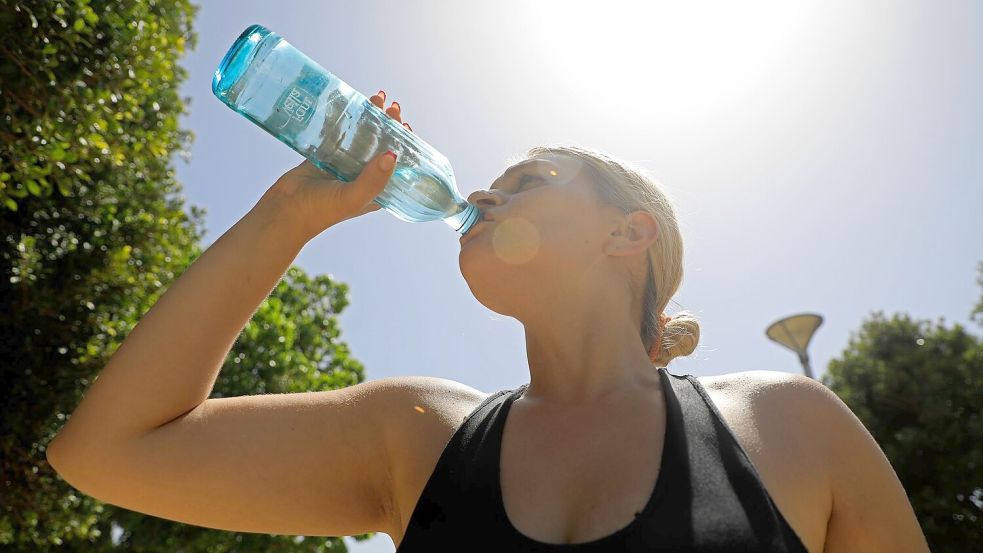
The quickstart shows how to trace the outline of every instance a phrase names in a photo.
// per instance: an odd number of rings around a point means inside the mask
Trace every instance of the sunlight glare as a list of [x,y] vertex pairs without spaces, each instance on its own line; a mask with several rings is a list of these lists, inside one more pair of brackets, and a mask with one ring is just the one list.
[[729,111],[769,84],[769,75],[800,33],[815,8],[814,4],[779,2],[704,3],[660,2],[631,3],[613,2],[524,2],[517,21],[525,50],[534,53],[543,81],[551,82],[566,105],[575,106],[591,102],[631,103],[629,110],[643,110],[648,120],[658,120],[661,124],[692,125],[695,120],[712,120],[715,114]]

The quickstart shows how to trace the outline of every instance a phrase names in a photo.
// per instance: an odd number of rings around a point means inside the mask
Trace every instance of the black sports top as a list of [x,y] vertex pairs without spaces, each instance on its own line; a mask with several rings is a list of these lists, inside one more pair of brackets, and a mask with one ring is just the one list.
[[697,379],[691,375],[675,375],[659,367],[666,403],[667,421],[661,468],[646,507],[628,525],[605,537],[588,542],[569,544],[554,544],[537,541],[519,532],[507,518],[500,488],[500,451],[504,424],[512,402],[519,397],[528,385],[494,393],[471,412],[448,442],[418,500],[397,553],[430,553],[452,551],[601,553],[606,552],[809,552],[775,505],[747,455]]

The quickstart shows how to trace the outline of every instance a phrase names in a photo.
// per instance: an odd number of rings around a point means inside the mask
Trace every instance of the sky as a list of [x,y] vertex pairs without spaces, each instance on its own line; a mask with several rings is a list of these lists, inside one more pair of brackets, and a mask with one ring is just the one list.
[[[246,214],[279,176],[302,161],[298,154],[224,105],[211,92],[212,73],[235,38],[253,22],[265,25],[367,97],[384,88],[418,136],[450,159],[462,197],[491,185],[514,160],[541,144],[573,144],[603,151],[648,170],[673,202],[684,239],[684,279],[667,312],[686,310],[698,316],[702,331],[697,351],[668,364],[672,374],[715,375],[752,370],[803,372],[795,354],[766,339],[765,330],[774,321],[799,313],[816,313],[825,319],[808,346],[815,378],[844,350],[864,319],[876,311],[963,325],[980,334],[968,315],[983,292],[975,281],[983,244],[983,3],[965,1],[639,2],[437,2],[262,1],[199,3],[197,48],[180,61],[189,73],[180,93],[191,100],[180,125],[196,134],[189,161],[173,160],[188,203],[205,208],[208,246]],[[443,222],[407,223],[381,210],[328,229],[306,245],[294,263],[311,274],[329,274],[350,286],[351,305],[340,316],[342,335],[371,380],[400,375],[423,375],[457,380],[484,392],[514,388],[529,381],[521,324],[484,308],[472,295],[458,268],[458,235]],[[360,544],[345,538],[354,553],[394,552],[388,535]]]

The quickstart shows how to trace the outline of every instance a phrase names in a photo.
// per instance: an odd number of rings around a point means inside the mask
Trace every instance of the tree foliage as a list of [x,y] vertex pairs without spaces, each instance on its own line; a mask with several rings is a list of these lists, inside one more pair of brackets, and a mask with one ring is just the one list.
[[[981,298],[971,312],[970,316],[971,320],[983,327],[983,294],[981,294]],[[980,261],[978,265],[978,272],[976,282],[983,289],[983,261]]]
[[[948,328],[943,322],[917,321],[904,314],[896,314],[889,319],[881,312],[875,312],[852,337],[841,357],[831,361],[823,380],[857,415],[888,457],[907,493],[932,551],[936,553],[966,551],[969,544],[983,543],[983,341],[969,333],[957,323]],[[983,287],[983,267],[981,263],[980,283]]]
[[[346,550],[341,538],[311,538],[227,532],[168,521],[102,503],[71,488],[52,471],[45,459],[45,447],[117,347],[166,289],[202,252],[204,210],[192,206],[188,215],[171,164],[173,154],[186,157],[193,134],[177,127],[188,100],[177,93],[186,74],[177,61],[198,39],[192,28],[196,8],[187,0],[55,0],[43,2],[0,0],[0,257],[0,376],[3,389],[3,416],[0,421],[0,549],[7,551],[131,551],[136,552],[211,551],[317,552]],[[347,305],[348,287],[326,276],[311,277],[292,266],[244,329],[227,358],[212,397],[334,389],[364,381],[364,371],[341,340],[337,316]]]

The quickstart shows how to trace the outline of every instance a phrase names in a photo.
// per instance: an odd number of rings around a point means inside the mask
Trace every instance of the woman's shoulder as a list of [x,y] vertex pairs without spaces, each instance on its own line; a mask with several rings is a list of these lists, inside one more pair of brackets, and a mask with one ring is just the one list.
[[831,392],[821,383],[803,375],[778,371],[756,370],[709,376],[695,377],[702,386],[761,478],[763,483],[780,510],[811,551],[821,551],[832,503],[831,458],[826,444],[817,438],[818,426],[824,424],[824,413],[828,411]]
[[[827,444],[817,438],[825,413],[829,411],[834,394],[820,382],[801,374],[764,370],[753,370],[718,375],[694,377],[699,382],[723,420],[760,472],[784,473],[790,471],[809,473],[811,482],[816,485],[810,492],[828,494],[829,484],[828,465],[830,458]],[[790,479],[795,475],[787,474]]]
[[828,409],[834,394],[821,382],[801,374],[767,370],[754,370],[707,376],[694,376],[735,433],[741,431],[760,440],[768,439],[774,443],[782,442],[799,444],[803,454],[814,455],[819,452],[809,450],[815,445],[813,425],[821,423],[819,414]]
[[414,375],[383,378],[390,394],[389,407],[398,412],[412,409],[417,412],[440,414],[457,414],[461,411],[470,411],[476,405],[491,395],[458,381],[440,377]]
[[482,392],[466,384],[445,378],[424,376],[401,376],[387,379],[392,392],[391,399],[386,408],[386,436],[390,458],[392,504],[391,509],[392,523],[388,533],[395,543],[400,543],[416,504],[442,452],[456,431],[471,413],[492,394]]
[[816,394],[821,387],[825,391],[825,386],[816,380],[797,373],[768,370],[751,370],[716,375],[702,376],[693,376],[706,390],[743,398],[747,400],[773,399],[777,396],[784,397],[808,396]]

